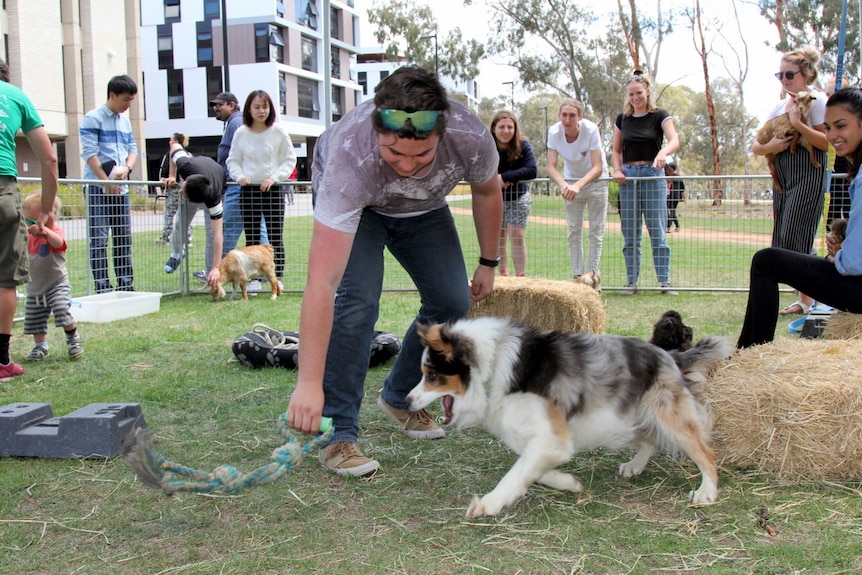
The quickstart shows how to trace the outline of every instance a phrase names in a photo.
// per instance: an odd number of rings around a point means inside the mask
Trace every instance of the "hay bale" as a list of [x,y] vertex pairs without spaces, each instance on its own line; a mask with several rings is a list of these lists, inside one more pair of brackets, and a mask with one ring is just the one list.
[[497,277],[493,292],[485,299],[472,303],[470,317],[500,316],[514,318],[541,329],[578,332],[604,333],[606,326],[605,310],[600,295],[591,287],[571,281],[564,281],[519,277]]
[[835,341],[782,339],[773,343],[741,350],[713,373],[706,387],[706,394],[715,417],[713,447],[723,463],[765,470],[787,479],[862,479],[862,379],[858,370],[858,359],[862,354],[862,341]]
[[862,337],[862,315],[845,312],[836,312],[830,316],[826,323],[825,329],[821,337],[825,339],[834,340],[842,340],[857,339]]

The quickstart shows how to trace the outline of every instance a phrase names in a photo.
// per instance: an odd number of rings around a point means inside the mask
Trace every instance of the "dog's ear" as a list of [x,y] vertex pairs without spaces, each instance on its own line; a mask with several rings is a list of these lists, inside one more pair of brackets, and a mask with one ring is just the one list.
[[443,332],[445,327],[443,324],[430,324],[416,323],[416,332],[423,346],[427,347],[448,361],[452,359],[452,352],[451,345],[447,342]]

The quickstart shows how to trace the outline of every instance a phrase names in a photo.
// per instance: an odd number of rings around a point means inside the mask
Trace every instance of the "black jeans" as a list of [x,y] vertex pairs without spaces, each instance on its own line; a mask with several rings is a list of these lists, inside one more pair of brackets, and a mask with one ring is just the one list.
[[779,248],[765,248],[754,254],[750,274],[750,288],[745,317],[737,347],[742,348],[773,341],[778,317],[779,295],[779,284],[786,284],[822,303],[842,311],[862,314],[862,276],[844,276],[839,273],[834,264],[822,257],[803,254]]
[[265,223],[269,242],[274,248],[275,271],[276,277],[282,278],[285,264],[285,253],[283,235],[285,212],[285,203],[284,192],[280,187],[274,186],[267,192],[261,192],[258,186],[242,186],[240,193],[240,207],[247,246],[260,244],[261,234],[261,217]]

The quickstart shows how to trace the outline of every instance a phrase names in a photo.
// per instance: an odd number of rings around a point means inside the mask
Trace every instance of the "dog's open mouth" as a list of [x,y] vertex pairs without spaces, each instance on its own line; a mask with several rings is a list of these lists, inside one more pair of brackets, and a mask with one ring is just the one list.
[[444,412],[443,423],[445,425],[449,424],[452,419],[452,408],[454,401],[454,397],[450,395],[445,395],[442,399],[442,404]]

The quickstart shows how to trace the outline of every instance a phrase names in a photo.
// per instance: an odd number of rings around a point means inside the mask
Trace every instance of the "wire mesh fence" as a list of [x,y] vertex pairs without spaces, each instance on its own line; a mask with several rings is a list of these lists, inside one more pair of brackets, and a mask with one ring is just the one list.
[[[755,251],[771,244],[772,206],[769,176],[682,177],[687,192],[677,208],[680,229],[664,234],[670,249],[671,282],[677,290],[747,291],[749,262]],[[158,243],[165,225],[164,196],[156,182],[132,182],[130,194],[133,285],[135,291],[159,292],[166,295],[204,293],[206,286],[191,274],[205,268],[204,210],[199,210],[192,222],[191,242],[183,238],[185,257],[176,273],[165,273],[165,265],[171,254],[171,245]],[[564,281],[572,277],[568,248],[564,202],[554,184],[538,179],[532,185],[532,205],[525,235],[527,248],[526,275]],[[67,263],[73,298],[96,293],[89,253],[90,228],[81,181],[62,181],[59,195],[63,203],[60,225],[64,230],[68,246]],[[308,182],[291,182],[294,203],[286,205],[284,236],[286,259],[283,281],[285,291],[300,292],[304,289],[313,216],[311,189]],[[627,284],[616,187],[612,182],[600,268],[604,289],[612,291]],[[459,230],[469,276],[480,256],[473,223],[469,187],[462,184],[448,198]],[[640,289],[660,289],[653,265],[650,236],[642,229]],[[413,290],[413,283],[388,252],[384,290]],[[108,239],[106,258],[113,286],[116,282],[113,258],[114,238]],[[38,187],[38,180],[22,180],[22,194]],[[24,287],[19,288],[19,316],[23,314]],[[590,221],[584,224],[584,245],[586,250]],[[819,233],[815,248],[821,250],[823,233]]]

